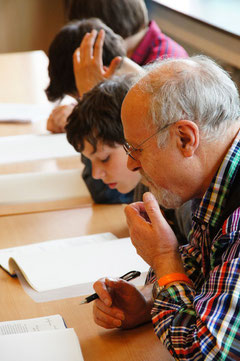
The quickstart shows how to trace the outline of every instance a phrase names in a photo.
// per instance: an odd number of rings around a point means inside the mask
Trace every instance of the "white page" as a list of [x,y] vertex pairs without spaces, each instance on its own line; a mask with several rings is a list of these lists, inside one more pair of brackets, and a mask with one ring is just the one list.
[[85,184],[82,180],[81,174],[82,170],[62,170],[64,171],[50,172],[42,172],[18,174],[0,175],[0,204],[12,204],[32,202],[39,202],[61,200],[80,197],[89,195],[89,192]]
[[23,320],[19,320],[0,322],[0,336],[3,336],[11,334],[15,334],[33,332],[39,332],[49,330],[63,329],[67,327],[66,326],[64,322],[62,317],[59,315],[50,315],[52,316],[48,316],[37,318],[27,319]]
[[22,123],[35,122],[39,121],[46,120],[50,114],[52,110],[54,105],[50,103],[42,104],[28,104],[8,103],[0,103],[0,125],[2,122],[17,123]]
[[[89,295],[95,292],[93,288],[93,283],[84,284],[80,284],[62,288],[60,288],[43,292],[38,292],[31,287],[29,285],[21,273],[18,273],[18,277],[21,284],[24,290],[29,296],[34,301],[38,303],[53,301],[63,299],[84,296]],[[147,269],[146,271],[141,273],[140,277],[137,277],[129,282],[137,287],[142,287],[145,283],[146,278],[148,271]]]
[[54,252],[60,249],[64,251],[67,247],[68,248],[78,247],[80,243],[82,245],[91,243],[92,245],[97,243],[110,241],[118,238],[109,232],[105,232],[107,233],[102,233],[96,234],[77,237],[73,237],[48,241],[38,243],[34,243],[27,245],[9,248],[4,249],[0,249],[0,265],[6,270],[10,273],[8,262],[10,257],[15,258],[18,256],[30,258],[32,254],[33,255],[37,255],[43,253],[49,252],[50,251]]
[[[39,292],[47,291],[81,284],[86,285],[93,284],[97,279],[105,276],[118,277],[132,270],[137,270],[141,272],[146,272],[149,267],[137,253],[129,238],[123,238],[105,242],[89,243],[71,248],[59,249],[51,250],[43,249],[31,256],[17,255],[14,258],[24,276],[32,287]],[[11,265],[16,268],[14,264]]]
[[74,149],[68,142],[66,138],[66,133],[62,134],[52,134],[30,135],[25,135],[11,136],[1,137],[0,144],[0,164],[4,164],[27,161],[42,159],[50,159],[54,158],[74,156],[79,155]]
[[10,335],[0,337],[0,347],[1,361],[17,361],[15,360],[24,361],[83,361],[83,358],[77,336],[73,329],[61,329],[53,331],[47,331],[26,333]]

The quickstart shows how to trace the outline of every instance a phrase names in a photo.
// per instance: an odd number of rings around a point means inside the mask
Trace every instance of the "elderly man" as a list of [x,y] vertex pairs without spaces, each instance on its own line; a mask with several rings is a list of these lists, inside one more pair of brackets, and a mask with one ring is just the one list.
[[[234,84],[226,73],[210,59],[202,56],[187,59],[169,60],[153,65],[149,72],[137,82],[127,94],[122,107],[122,118],[126,142],[125,146],[128,156],[128,167],[134,171],[139,170],[148,183],[152,193],[145,193],[143,202],[134,203],[126,207],[126,214],[132,241],[138,253],[151,267],[145,287],[140,291],[124,281],[118,280],[102,279],[96,282],[95,288],[101,298],[94,303],[94,320],[100,325],[107,328],[120,327],[125,328],[132,327],[152,319],[156,333],[175,358],[181,360],[240,360],[240,320],[239,316],[240,306],[240,141],[239,95]],[[193,198],[193,221],[189,245],[179,247],[175,236],[159,210],[158,202],[165,207],[174,208]]]

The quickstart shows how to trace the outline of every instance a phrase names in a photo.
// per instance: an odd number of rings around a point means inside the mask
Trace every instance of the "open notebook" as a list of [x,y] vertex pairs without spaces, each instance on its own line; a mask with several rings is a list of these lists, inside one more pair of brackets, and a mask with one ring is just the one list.
[[8,272],[12,275],[20,273],[32,288],[38,292],[44,292],[78,286],[78,295],[85,295],[93,292],[92,284],[98,279],[105,276],[118,277],[132,270],[143,272],[147,272],[148,266],[137,253],[129,238],[118,239],[112,233],[103,233],[94,235],[49,241],[25,246],[0,250],[0,265]]
[[1,361],[14,361],[18,360],[25,361],[51,361],[55,360],[60,361],[83,361],[83,358],[78,339],[78,338],[73,328],[66,328],[66,326],[60,314],[38,318],[12,321],[0,322],[0,339]]

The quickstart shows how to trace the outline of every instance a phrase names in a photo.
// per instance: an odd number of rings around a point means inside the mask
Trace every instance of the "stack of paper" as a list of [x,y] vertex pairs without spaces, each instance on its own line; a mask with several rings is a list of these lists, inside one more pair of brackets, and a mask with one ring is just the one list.
[[53,315],[51,316],[24,320],[0,322],[0,339],[1,361],[14,361],[18,360],[25,361],[51,361],[55,360],[60,361],[83,361],[83,358],[78,339],[74,329],[67,328],[61,316],[59,315]]

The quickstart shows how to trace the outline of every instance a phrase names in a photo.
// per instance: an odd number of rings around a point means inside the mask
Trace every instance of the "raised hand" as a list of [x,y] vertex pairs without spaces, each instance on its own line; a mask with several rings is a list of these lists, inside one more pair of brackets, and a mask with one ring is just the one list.
[[76,86],[78,90],[79,96],[81,96],[90,90],[96,85],[100,82],[110,77],[114,74],[120,63],[122,59],[121,57],[115,57],[108,68],[103,65],[102,57],[105,34],[104,30],[100,30],[98,34],[96,30],[94,30],[90,33],[86,33],[80,45],[80,47],[75,50],[73,57],[73,66],[75,78]]

